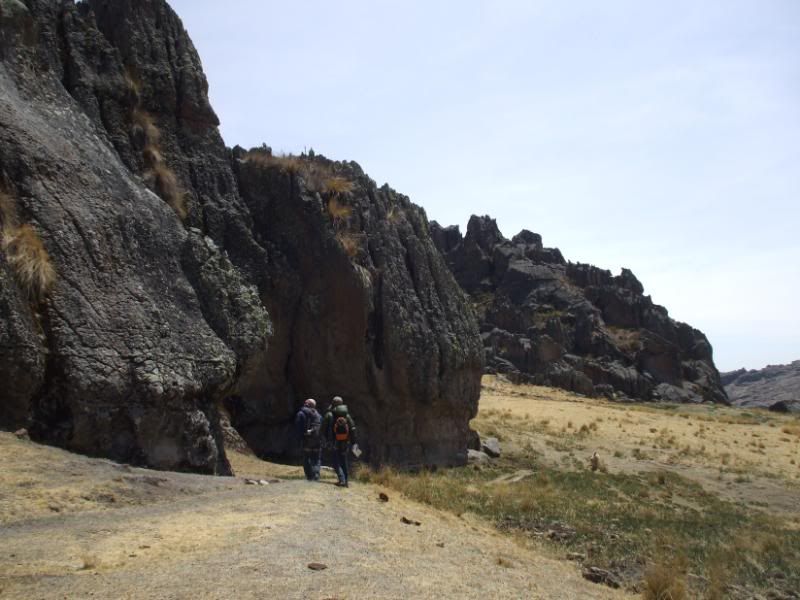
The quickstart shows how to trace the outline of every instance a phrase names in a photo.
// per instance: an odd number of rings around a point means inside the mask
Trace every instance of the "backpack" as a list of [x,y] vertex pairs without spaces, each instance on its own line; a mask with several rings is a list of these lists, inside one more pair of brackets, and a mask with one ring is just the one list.
[[345,442],[349,440],[350,434],[350,428],[346,416],[339,416],[334,420],[333,429],[334,439],[338,442]]

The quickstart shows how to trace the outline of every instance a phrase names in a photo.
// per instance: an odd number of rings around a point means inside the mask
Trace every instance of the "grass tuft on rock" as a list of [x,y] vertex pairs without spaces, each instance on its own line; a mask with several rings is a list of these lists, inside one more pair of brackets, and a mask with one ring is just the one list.
[[17,227],[4,227],[2,238],[2,246],[19,286],[25,291],[32,300],[41,300],[50,290],[56,279],[56,273],[49,256],[36,230],[27,224]]

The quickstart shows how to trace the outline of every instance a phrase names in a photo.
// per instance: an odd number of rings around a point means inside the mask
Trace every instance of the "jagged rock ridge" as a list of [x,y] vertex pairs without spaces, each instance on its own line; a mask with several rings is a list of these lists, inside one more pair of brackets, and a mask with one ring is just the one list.
[[737,406],[767,408],[783,412],[800,412],[800,360],[784,365],[771,365],[759,370],[751,370],[741,369],[721,374],[721,381],[732,403]]
[[472,298],[480,321],[488,372],[506,373],[515,381],[551,385],[589,395],[602,395],[618,399],[657,400],[677,402],[728,402],[713,361],[711,345],[700,331],[671,319],[664,308],[653,303],[631,271],[624,268],[619,276],[587,264],[567,262],[559,250],[544,247],[540,235],[524,230],[509,240],[502,236],[493,218],[472,216],[465,237],[456,226],[444,228],[432,221],[431,234],[459,283]]
[[[88,453],[158,467],[227,473],[220,408],[226,403],[234,426],[261,452],[285,453],[290,449],[286,433],[293,412],[306,396],[345,395],[364,433],[364,445],[374,460],[436,464],[466,462],[467,422],[476,410],[482,357],[476,324],[468,303],[431,242],[424,212],[387,187],[380,189],[354,164],[307,157],[293,166],[256,160],[258,154],[232,153],[222,144],[199,58],[178,17],[163,0],[92,0],[73,2],[1,0],[0,11],[0,219],[4,239],[0,260],[0,369],[5,385],[0,397],[0,425],[28,425],[34,438]],[[19,258],[33,257],[56,273],[45,289],[25,289]],[[7,240],[19,240],[24,229],[30,242],[20,250]]]

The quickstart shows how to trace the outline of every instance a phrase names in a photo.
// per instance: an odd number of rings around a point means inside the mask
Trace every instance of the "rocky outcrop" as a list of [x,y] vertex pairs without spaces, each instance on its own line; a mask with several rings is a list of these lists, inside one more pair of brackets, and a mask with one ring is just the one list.
[[236,169],[242,195],[253,216],[253,226],[269,257],[259,281],[268,310],[274,317],[275,331],[261,377],[250,381],[231,409],[235,423],[246,439],[263,453],[276,453],[284,443],[280,434],[295,407],[287,398],[316,397],[328,402],[334,394],[344,395],[353,414],[366,426],[360,443],[370,451],[371,460],[423,464],[466,462],[467,423],[477,410],[482,352],[475,319],[467,301],[431,241],[424,212],[387,186],[379,188],[355,163],[331,162],[322,157],[275,159],[266,149],[237,154]]
[[775,411],[800,413],[800,360],[786,365],[771,365],[759,370],[751,370],[741,369],[721,374],[721,381],[732,403],[737,406],[745,407],[768,408]]
[[510,240],[503,237],[492,218],[472,216],[465,236],[455,227],[444,228],[433,222],[430,233],[460,285],[470,294],[479,317],[488,373],[505,373],[515,381],[556,386],[588,395],[601,395],[618,399],[657,400],[676,402],[728,402],[712,358],[712,349],[702,332],[670,318],[665,308],[654,304],[632,272],[624,268],[619,276],[587,264],[567,262],[558,249],[544,248],[541,236],[524,229]]
[[[353,164],[330,164],[334,182],[310,181],[308,169],[273,168],[232,155],[222,142],[197,53],[177,16],[163,0],[88,0],[77,4],[44,0],[0,0],[0,221],[3,243],[0,255],[0,425],[29,427],[32,437],[83,452],[151,466],[229,473],[223,445],[230,427],[220,408],[229,407],[232,422],[259,452],[287,453],[291,414],[306,396],[344,395],[356,417],[373,460],[446,464],[466,461],[467,422],[476,409],[482,358],[477,330],[466,300],[433,246],[423,212],[387,187],[379,189]],[[334,194],[348,215],[328,211]]]

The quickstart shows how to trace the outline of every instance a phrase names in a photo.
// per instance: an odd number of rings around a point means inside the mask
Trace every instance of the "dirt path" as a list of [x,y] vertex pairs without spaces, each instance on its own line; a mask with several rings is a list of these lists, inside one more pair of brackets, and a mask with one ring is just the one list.
[[[476,521],[452,516],[406,500],[391,492],[388,504],[378,501],[378,487],[355,484],[345,491],[325,482],[315,484],[294,480],[263,486],[248,486],[240,479],[225,479],[133,469],[15,440],[8,434],[0,433],[0,452],[5,458],[25,456],[26,479],[20,484],[18,471],[0,478],[0,598],[338,598],[619,598],[625,595],[584,581],[573,564],[543,557]],[[306,566],[313,561],[328,565],[326,570],[312,571]],[[11,507],[25,498],[34,506],[30,510]],[[420,526],[403,524],[402,517],[421,522]],[[59,507],[53,504],[60,497],[73,498]],[[79,487],[93,490],[82,498]]]

